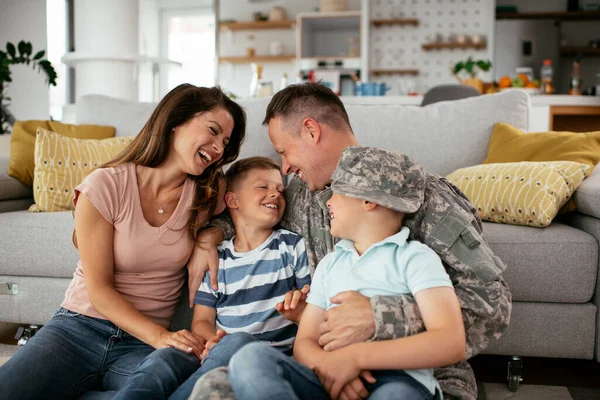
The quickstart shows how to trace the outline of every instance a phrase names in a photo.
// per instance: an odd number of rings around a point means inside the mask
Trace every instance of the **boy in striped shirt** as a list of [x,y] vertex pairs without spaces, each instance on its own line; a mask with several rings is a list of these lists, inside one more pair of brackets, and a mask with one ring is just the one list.
[[294,297],[294,305],[301,298],[305,299],[311,280],[304,240],[299,235],[283,229],[274,229],[282,217],[285,209],[284,188],[279,165],[271,159],[263,157],[253,157],[236,161],[227,172],[227,190],[225,199],[237,233],[231,240],[223,241],[218,248],[219,257],[218,290],[212,290],[208,274],[203,281],[194,299],[195,305],[191,331],[206,341],[201,366],[173,394],[169,399],[188,399],[196,382],[203,374],[215,368],[227,365],[232,355],[245,344],[259,340],[290,355],[298,327],[293,321],[299,317],[304,307],[290,310],[290,300]]

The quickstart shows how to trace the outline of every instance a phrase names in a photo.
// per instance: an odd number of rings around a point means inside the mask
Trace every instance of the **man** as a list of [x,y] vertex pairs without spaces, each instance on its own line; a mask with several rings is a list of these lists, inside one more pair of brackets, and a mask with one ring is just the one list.
[[[288,86],[275,95],[268,106],[264,122],[268,127],[270,140],[282,159],[282,172],[296,175],[287,186],[285,195],[288,206],[281,222],[282,227],[301,234],[305,238],[310,266],[313,270],[323,257],[334,249],[335,239],[329,234],[330,222],[326,203],[332,195],[329,185],[341,153],[346,147],[359,145],[351,129],[348,116],[340,98],[319,82]],[[460,191],[443,178],[428,173],[424,203],[418,211],[406,218],[405,223],[411,230],[411,238],[425,243],[439,254],[451,279],[460,302],[467,338],[466,360],[485,349],[490,339],[499,337],[508,325],[511,312],[511,294],[501,275],[506,266],[492,252],[482,237],[482,224],[473,207]],[[365,297],[357,292],[344,292],[333,299],[339,306],[328,310],[321,326],[320,344],[327,350],[333,350],[356,342],[404,337],[424,330],[424,325],[414,298],[410,295]],[[477,392],[474,374],[468,363],[464,361],[458,364],[436,370],[435,375],[447,399],[476,400]],[[217,370],[200,380],[192,395],[191,399],[214,398],[228,399],[230,395],[225,370]],[[202,243],[193,260],[214,259],[213,249],[222,238],[233,235],[230,223],[221,218],[214,223],[221,229],[211,228],[202,233]],[[356,389],[356,398],[365,397],[364,386]],[[203,274],[207,266],[201,263],[196,265]],[[374,169],[378,164],[378,160],[372,160]]]

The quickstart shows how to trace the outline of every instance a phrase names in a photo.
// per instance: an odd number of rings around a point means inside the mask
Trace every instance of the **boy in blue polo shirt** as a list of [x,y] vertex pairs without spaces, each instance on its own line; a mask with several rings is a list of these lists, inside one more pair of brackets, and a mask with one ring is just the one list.
[[[417,211],[422,205],[426,178],[422,168],[409,159],[394,152],[365,147],[350,147],[343,152],[332,179],[333,196],[327,202],[331,220],[331,235],[344,239],[317,265],[294,347],[295,361],[256,343],[246,346],[233,357],[229,366],[229,379],[237,397],[243,399],[283,398],[292,399],[364,398],[375,399],[432,399],[441,394],[431,368],[457,363],[465,357],[465,333],[458,300],[440,259],[432,249],[417,241],[408,241],[409,228],[402,226],[404,215]],[[318,344],[319,328],[326,310],[336,306],[330,299],[341,292],[355,290],[366,296],[411,294],[415,297],[427,331],[405,338],[376,342],[355,343],[334,351],[326,351]]]

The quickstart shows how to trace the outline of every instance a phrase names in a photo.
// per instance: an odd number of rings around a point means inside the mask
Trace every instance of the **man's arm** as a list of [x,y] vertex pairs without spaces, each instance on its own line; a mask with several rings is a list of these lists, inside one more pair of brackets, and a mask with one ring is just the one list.
[[451,287],[439,287],[422,290],[416,294],[417,301],[423,312],[423,317],[427,330],[418,334],[394,340],[382,341],[367,343],[358,343],[349,347],[350,349],[354,348],[359,361],[359,368],[364,370],[383,369],[416,369],[438,367],[454,364],[463,359],[465,350],[465,334],[460,309],[457,298]]

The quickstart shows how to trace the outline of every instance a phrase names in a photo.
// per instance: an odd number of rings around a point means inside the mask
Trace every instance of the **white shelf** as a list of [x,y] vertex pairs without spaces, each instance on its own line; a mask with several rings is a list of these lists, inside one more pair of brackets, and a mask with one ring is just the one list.
[[76,65],[81,62],[94,61],[99,61],[120,62],[138,64],[147,63],[151,63],[163,65],[181,66],[182,64],[179,62],[167,59],[157,57],[153,57],[131,54],[127,55],[119,54],[99,54],[91,53],[71,52],[66,54],[61,58],[61,62],[71,67],[77,66]]

